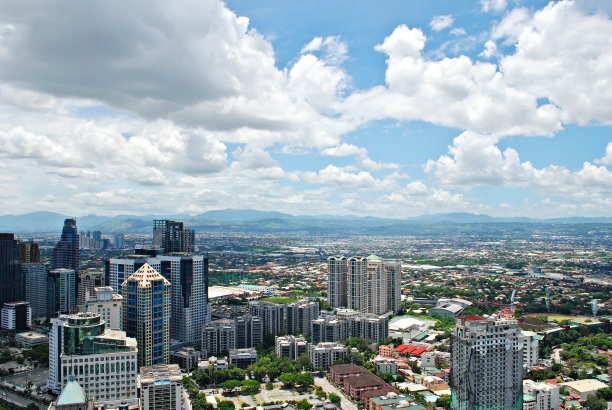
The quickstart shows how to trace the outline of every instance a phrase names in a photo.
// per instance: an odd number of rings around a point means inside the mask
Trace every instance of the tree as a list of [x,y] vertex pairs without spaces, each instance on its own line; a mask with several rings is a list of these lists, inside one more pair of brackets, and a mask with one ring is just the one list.
[[310,410],[313,406],[313,405],[309,403],[307,399],[305,399],[298,401],[296,404],[297,409],[300,410]]
[[248,379],[250,380],[246,380],[242,381],[242,393],[245,394],[249,395],[254,394],[260,389],[260,383],[256,380]]
[[290,373],[282,373],[277,379],[287,387],[293,387],[295,383],[295,378],[294,374]]
[[309,387],[314,385],[314,381],[313,376],[309,373],[300,373],[300,374],[294,376],[294,383],[303,387]]
[[451,396],[449,395],[444,395],[439,398],[437,402],[437,406],[442,407],[445,409],[450,409],[451,400]]
[[232,401],[223,400],[225,401],[220,401],[217,406],[217,409],[222,410],[235,410],[235,406]]
[[588,410],[607,410],[608,406],[606,400],[602,399],[598,399],[595,395],[589,395],[586,401],[582,403],[584,408]]
[[599,390],[598,390],[597,394],[598,398],[599,398],[603,399],[607,401],[611,401],[612,399],[612,387],[606,387]]
[[328,395],[328,399],[333,403],[339,406],[341,402],[341,397],[337,394],[332,392]]
[[273,390],[274,388],[274,384],[271,382],[267,382],[266,385],[266,390]]
[[241,381],[235,380],[231,379],[233,380],[228,380],[221,383],[221,387],[226,391],[228,391],[231,393],[235,391],[236,389],[242,385]]

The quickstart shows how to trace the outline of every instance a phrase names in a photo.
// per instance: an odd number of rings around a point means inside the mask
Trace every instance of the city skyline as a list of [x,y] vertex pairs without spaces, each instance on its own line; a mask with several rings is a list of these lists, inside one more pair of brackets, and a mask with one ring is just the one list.
[[391,1],[375,6],[365,2],[318,2],[303,4],[267,0],[255,3],[238,0],[141,4],[138,0],[75,7],[70,1],[36,4],[8,1],[0,6],[0,183],[5,214],[55,210],[69,215],[166,214],[198,214],[212,209],[246,208],[310,215],[342,215],[407,217],[440,212],[468,212],[498,216],[555,217],[582,216],[612,216],[612,113],[610,109],[612,5],[600,0],[475,0],[458,4],[441,1]]

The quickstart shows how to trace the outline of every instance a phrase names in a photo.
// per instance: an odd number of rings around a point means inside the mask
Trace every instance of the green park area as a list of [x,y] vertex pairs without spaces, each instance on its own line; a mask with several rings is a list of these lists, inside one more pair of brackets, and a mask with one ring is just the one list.
[[575,316],[559,314],[551,314],[540,313],[536,314],[525,315],[534,318],[542,317],[546,317],[550,321],[554,321],[559,323],[564,321],[573,320],[582,323],[586,323],[594,321],[588,317]]
[[270,298],[266,298],[260,299],[260,301],[265,302],[269,302],[279,304],[287,304],[295,302],[301,300],[297,298],[283,297],[268,297]]

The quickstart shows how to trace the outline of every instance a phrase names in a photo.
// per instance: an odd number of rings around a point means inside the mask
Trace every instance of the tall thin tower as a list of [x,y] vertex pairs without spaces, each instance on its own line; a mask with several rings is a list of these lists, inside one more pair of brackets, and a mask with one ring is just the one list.
[[64,223],[60,240],[56,245],[53,251],[52,267],[53,269],[60,268],[79,270],[80,257],[79,252],[79,236],[75,219],[66,219]]
[[328,304],[332,307],[347,307],[347,271],[348,269],[347,258],[343,256],[330,256],[328,259]]

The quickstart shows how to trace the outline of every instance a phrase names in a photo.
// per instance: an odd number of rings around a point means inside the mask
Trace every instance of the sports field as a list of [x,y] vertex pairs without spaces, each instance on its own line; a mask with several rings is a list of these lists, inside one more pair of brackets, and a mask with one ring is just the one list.
[[535,314],[532,314],[524,315],[530,317],[545,316],[550,320],[556,321],[559,322],[566,320],[573,320],[584,323],[585,322],[589,321],[593,321],[591,318],[578,316],[574,316],[559,314],[552,314],[539,313]]

